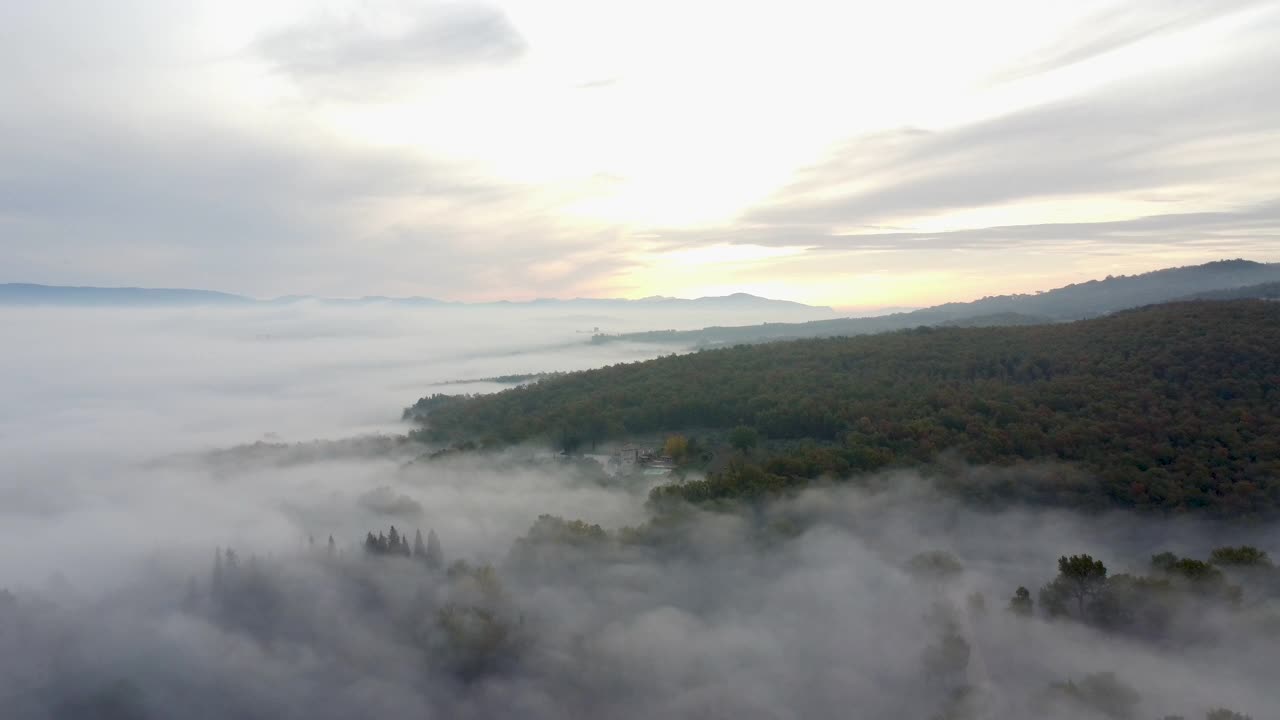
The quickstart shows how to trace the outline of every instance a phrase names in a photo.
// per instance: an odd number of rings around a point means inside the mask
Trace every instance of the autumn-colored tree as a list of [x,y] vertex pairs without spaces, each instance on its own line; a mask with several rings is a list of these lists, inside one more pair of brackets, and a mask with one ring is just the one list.
[[672,435],[666,438],[664,445],[664,454],[670,457],[677,462],[681,462],[686,458],[689,448],[689,441],[684,435]]

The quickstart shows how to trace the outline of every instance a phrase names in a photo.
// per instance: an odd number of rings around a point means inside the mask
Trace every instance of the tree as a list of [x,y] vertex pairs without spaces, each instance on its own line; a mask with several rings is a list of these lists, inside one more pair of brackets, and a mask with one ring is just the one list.
[[419,528],[415,532],[415,534],[412,555],[420,561],[425,561],[427,551]]
[[1135,717],[1137,707],[1141,699],[1136,690],[1117,679],[1114,673],[1106,672],[1087,675],[1078,682],[1069,680],[1065,683],[1056,683],[1051,685],[1047,697],[1051,702],[1065,704],[1081,710],[1115,720],[1128,720]]
[[425,563],[427,567],[433,570],[441,570],[444,566],[444,557],[439,539],[433,528],[428,532],[425,554]]
[[1034,607],[1034,602],[1029,591],[1026,587],[1020,586],[1016,590],[1010,601],[1008,610],[1016,614],[1022,616],[1029,616],[1033,613]]
[[1229,583],[1223,571],[1209,563],[1189,558],[1182,558],[1166,565],[1163,569],[1166,575],[1181,589],[1190,591],[1204,598],[1217,599],[1236,606],[1241,600],[1243,595],[1242,588]]
[[1060,557],[1058,561],[1059,574],[1051,583],[1041,590],[1041,603],[1052,612],[1061,612],[1064,601],[1075,601],[1078,619],[1086,619],[1086,603],[1097,598],[1106,586],[1107,570],[1103,563],[1086,554]]
[[558,446],[565,455],[572,455],[576,453],[583,444],[583,438],[581,433],[577,430],[571,427],[566,423],[559,428],[558,435]]
[[118,679],[91,692],[83,694],[74,694],[57,702],[54,709],[54,716],[71,720],[94,718],[109,720],[146,720],[155,716],[148,708],[144,694],[139,686],[130,680]]
[[927,647],[923,657],[924,670],[929,678],[947,685],[961,685],[970,661],[971,648],[969,642],[960,634],[955,624],[949,624],[944,629],[938,642]]
[[963,563],[952,554],[945,551],[928,551],[916,554],[907,562],[907,569],[914,577],[945,583],[957,577],[963,573]]
[[684,435],[672,435],[667,438],[664,444],[664,454],[670,457],[677,462],[683,461],[687,455],[689,450],[689,441]]
[[1215,565],[1222,566],[1257,567],[1271,567],[1272,563],[1267,553],[1255,547],[1250,546],[1228,547],[1217,548],[1211,551],[1210,562]]
[[450,603],[439,609],[436,615],[436,624],[444,639],[444,659],[450,668],[466,679],[473,679],[496,669],[517,650],[516,629],[493,609],[485,607]]
[[1223,708],[1219,708],[1208,712],[1206,716],[1206,720],[1252,720],[1251,716],[1235,712],[1229,709]]
[[221,548],[215,548],[215,559],[211,577],[211,591],[215,593],[220,592],[223,586],[224,568],[222,551]]
[[974,615],[985,615],[987,611],[987,603],[985,595],[979,591],[975,591],[967,596],[967,605],[970,613]]
[[1224,582],[1224,576],[1222,572],[1211,564],[1191,558],[1181,558],[1165,568],[1165,572],[1185,579],[1195,585],[1205,586]]
[[[191,576],[188,580],[181,605],[184,611],[191,612],[195,610],[199,607],[201,598],[199,584],[195,577]],[[0,601],[0,605],[4,604]]]
[[746,454],[757,445],[759,441],[759,433],[755,428],[748,426],[737,426],[729,433],[729,442],[732,447]]

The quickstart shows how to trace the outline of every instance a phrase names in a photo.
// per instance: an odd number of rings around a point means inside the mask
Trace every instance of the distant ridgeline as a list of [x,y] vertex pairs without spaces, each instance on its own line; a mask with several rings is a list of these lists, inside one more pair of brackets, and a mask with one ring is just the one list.
[[891,467],[939,468],[962,465],[1057,468],[1051,471],[1008,475],[1001,481],[964,482],[960,469],[939,483],[982,503],[1016,500],[1085,507],[1115,506],[1178,512],[1203,510],[1234,516],[1276,516],[1280,510],[1280,303],[1252,300],[1182,302],[1141,308],[1086,321],[1033,326],[920,328],[881,335],[740,346],[572,373],[487,396],[423,398],[405,414],[423,424],[414,437],[439,442],[477,441],[489,447],[540,439],[569,451],[600,441],[666,433],[689,435],[708,452],[683,462],[708,472],[707,479],[658,488],[653,497],[705,501],[756,497],[801,486],[818,476],[841,479]]
[[1244,260],[1226,260],[1195,266],[1168,269],[1132,276],[1109,277],[1033,294],[994,296],[967,303],[954,302],[914,311],[874,317],[844,318],[795,323],[769,323],[749,326],[715,327],[685,331],[667,330],[593,336],[592,343],[623,341],[674,344],[696,347],[807,338],[861,335],[927,326],[958,326],[975,327],[1038,324],[1085,319],[1136,307],[1179,300],[1212,299],[1280,298],[1280,263],[1265,264]]
[[795,319],[825,318],[835,314],[831,308],[760,297],[743,293],[689,299],[657,296],[635,299],[607,298],[539,299],[526,301],[458,302],[418,296],[406,297],[368,296],[349,298],[333,298],[293,295],[264,299],[200,289],[72,286],[58,286],[23,283],[0,283],[0,306],[154,307],[229,306],[278,306],[298,303],[331,306],[389,306],[413,308],[543,308],[600,312],[627,309],[638,311],[665,310],[684,310],[730,312],[750,317],[766,312],[777,318],[779,313]]

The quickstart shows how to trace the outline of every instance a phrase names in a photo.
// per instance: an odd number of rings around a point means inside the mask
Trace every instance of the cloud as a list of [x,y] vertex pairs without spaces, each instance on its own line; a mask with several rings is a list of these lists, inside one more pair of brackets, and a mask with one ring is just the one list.
[[[780,187],[800,153],[783,161],[771,148],[789,146],[796,129],[781,121],[743,146],[771,167],[742,194],[717,192],[744,154],[722,141],[723,161],[694,158],[679,147],[720,121],[654,107],[667,68],[607,61],[604,75],[583,72],[599,41],[526,63],[530,42],[558,39],[536,13],[516,15],[486,3],[336,3],[328,13],[272,19],[221,3],[130,0],[106,11],[91,2],[8,5],[0,10],[0,102],[7,110],[0,118],[0,228],[7,247],[2,280],[60,283],[200,286],[252,294],[420,294],[462,299],[697,291],[693,284],[671,285],[669,268],[647,266],[656,252],[729,243],[813,248],[832,287],[860,266],[821,249],[906,251],[955,247],[1101,252],[1101,242],[1125,239],[1119,223],[1157,217],[1199,224],[1168,227],[1166,249],[1242,244],[1237,254],[1266,251],[1275,224],[1214,232],[1197,215],[1245,212],[1270,200],[1280,140],[1273,35],[1277,17],[1259,10],[1228,47],[1210,47],[1163,72],[1138,62],[1126,79],[1076,95],[1052,78],[1028,78],[1029,95],[1012,97],[1014,110],[965,125],[862,134]],[[1107,11],[1090,21],[1106,32],[1075,34],[1024,65],[1061,68],[1159,35],[1167,39],[1254,6],[1182,3]],[[745,198],[760,199],[735,219],[712,226],[661,228],[644,219],[667,215],[671,186],[660,179],[702,163],[707,181],[677,205],[724,204],[724,218]],[[685,140],[655,152],[624,152],[630,127],[652,143],[666,132]],[[800,296],[815,273],[774,279],[773,294]],[[730,288],[740,277],[726,264],[696,286]],[[825,71],[794,87],[795,93],[842,92],[820,83]],[[737,43],[721,58],[730,90],[741,84],[730,72]],[[528,40],[511,18],[528,19]],[[1077,245],[1059,234],[1082,232]]]
[[1093,59],[1140,43],[1146,40],[1167,35],[1265,4],[1260,0],[1160,0],[1144,2],[1129,2],[1095,11],[1075,25],[1061,32],[1059,41],[1041,50],[1009,70],[996,74],[1000,81],[1051,72]]
[[[210,286],[251,295],[310,294],[340,295],[397,294],[466,299],[492,299],[593,293],[601,278],[630,263],[615,244],[616,232],[607,225],[561,221],[553,212],[564,190],[496,179],[483,167],[416,147],[376,145],[334,131],[321,120],[288,108],[241,107],[242,114],[206,105],[215,98],[189,89],[243,80],[237,60],[209,62],[207,48],[186,51],[173,45],[192,32],[181,12],[160,12],[137,0],[118,15],[107,13],[86,45],[103,58],[98,68],[76,53],[53,57],[38,39],[53,34],[57,15],[46,8],[4,8],[14,42],[0,48],[13,62],[4,64],[20,83],[0,83],[0,98],[9,109],[0,119],[0,226],[6,257],[0,280],[65,284]],[[467,4],[420,9],[413,37],[457,31],[454,45],[488,27],[501,27],[496,11]],[[552,259],[566,269],[559,276],[531,276],[525,269]],[[47,67],[46,86],[35,87],[24,67]],[[58,42],[76,46],[80,26],[68,26]],[[480,62],[481,55],[450,46],[457,61]],[[121,41],[132,34],[143,34],[149,42],[137,48]],[[356,69],[397,64],[369,59]]]
[[1057,245],[1063,249],[1103,251],[1131,246],[1179,244],[1202,246],[1209,250],[1234,251],[1268,255],[1280,230],[1280,203],[1265,203],[1253,207],[1227,212],[1177,213],[1101,222],[1048,223],[977,228],[936,232],[867,232],[825,237],[824,247],[831,250],[848,249],[877,250],[906,249],[986,249],[993,250],[1035,247],[1045,249]]
[[[320,131],[285,138],[266,132],[199,122],[151,134],[122,123],[69,119],[39,127],[12,117],[0,120],[0,151],[12,161],[0,169],[0,231],[7,237],[5,280],[65,283],[209,286],[256,295],[304,293],[339,295],[408,294],[495,299],[495,287],[505,297],[591,294],[588,284],[628,262],[609,242],[608,229],[564,225],[546,213],[544,189],[498,181],[462,164],[434,160],[410,151],[362,147]],[[551,259],[567,263],[567,276],[539,278],[526,274],[526,267]]]
[[527,43],[502,10],[485,4],[432,2],[383,6],[378,13],[370,10],[323,16],[262,35],[253,48],[277,69],[302,84],[366,83],[436,71],[499,66],[517,61],[527,52]]
[[[1275,130],[1280,120],[1280,84],[1266,68],[1280,56],[1272,51],[1266,61],[1188,78],[1188,85],[1145,83],[1039,107],[952,130],[872,138],[852,143],[821,164],[804,172],[794,184],[745,216],[746,222],[864,225],[963,209],[1042,198],[1158,190],[1193,183],[1213,183],[1225,191],[1267,169],[1280,151],[1280,136]],[[1237,112],[1242,105],[1250,107],[1250,113]]]
[[[990,275],[998,271],[1013,290],[1032,291],[1098,275],[1098,262],[1106,263],[1107,272],[1140,272],[1169,265],[1243,256],[1275,261],[1280,225],[1274,170],[1280,160],[1280,87],[1272,70],[1280,58],[1270,37],[1280,19],[1274,12],[1259,14],[1254,23],[1237,33],[1235,45],[1210,60],[1116,80],[1086,91],[952,127],[872,132],[849,140],[731,222],[699,229],[665,228],[646,240],[653,252],[731,244],[807,248],[800,256],[760,265],[750,279],[784,276],[826,282],[825,303],[836,297],[873,301],[863,287],[872,273],[887,272],[907,287],[913,273],[932,271],[930,280],[917,282],[911,297],[874,282],[874,291],[900,302],[945,301],[993,290]],[[1178,9],[1167,31],[1200,26],[1242,7],[1186,6]],[[1109,23],[1137,27],[1142,23],[1113,18]]]
[[[851,140],[820,163],[799,173],[792,183],[744,214],[736,226],[745,242],[843,247],[884,243],[883,247],[945,246],[952,239],[961,247],[989,242],[1005,248],[1018,235],[1032,248],[1040,238],[1065,240],[1078,230],[1083,241],[1134,230],[1149,234],[1162,229],[1169,244],[1198,242],[1211,224],[1222,222],[1237,228],[1251,222],[1266,234],[1252,237],[1253,244],[1263,243],[1275,230],[1273,198],[1264,192],[1280,152],[1280,85],[1271,69],[1280,59],[1273,44],[1261,40],[1278,19],[1272,15],[1242,37],[1230,55],[1196,67],[1114,83],[1088,93],[952,128],[878,133]],[[1064,209],[1125,200],[1143,203],[1148,215],[1105,222],[1062,222],[1049,219],[1038,229],[1031,225],[931,233],[886,233],[894,225],[916,226],[927,220],[981,209],[1015,213],[1020,203],[1057,201]]]

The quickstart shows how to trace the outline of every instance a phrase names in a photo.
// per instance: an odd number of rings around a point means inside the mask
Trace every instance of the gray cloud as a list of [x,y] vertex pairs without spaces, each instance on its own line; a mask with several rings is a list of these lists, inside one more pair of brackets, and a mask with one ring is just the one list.
[[[1280,83],[1272,69],[1280,60],[1280,52],[1258,39],[1277,26],[1274,16],[1241,42],[1241,48],[1228,61],[1104,88],[1091,94],[1025,110],[962,127],[934,132],[913,130],[875,135],[852,141],[823,162],[801,173],[793,183],[742,217],[741,231],[771,244],[814,244],[840,246],[876,240],[837,237],[837,228],[875,228],[895,219],[1025,200],[1111,193],[1141,193],[1151,197],[1166,196],[1179,185],[1213,185],[1220,193],[1214,204],[1230,206],[1240,186],[1256,192],[1250,181],[1270,170],[1280,155]],[[1199,214],[1168,214],[1160,221],[1173,242],[1186,220],[1187,240],[1195,240],[1195,228],[1213,220]],[[1043,230],[1016,229],[1023,237],[1057,236],[1070,229],[1120,230],[1110,223],[1081,226],[1054,225]],[[1009,239],[1013,230],[950,235],[974,240],[979,233],[996,240]],[[1273,214],[1246,214],[1242,219],[1272,223]],[[1150,228],[1155,219],[1133,220],[1134,226]],[[899,239],[920,239],[917,233]]]
[[[307,121],[307,103],[252,108],[246,120],[223,116],[198,93],[204,70],[220,63],[265,62],[298,83],[305,96],[360,100],[440,72],[518,62],[526,43],[499,10],[479,4],[394,4],[374,13],[323,16],[264,35],[239,55],[214,60],[190,50],[191,8],[138,0],[104,10],[91,2],[0,6],[0,104],[0,228],[5,244],[4,280],[61,283],[207,286],[252,294],[427,294],[451,297],[590,294],[635,266],[634,251],[720,242],[877,249],[1078,246],[1100,253],[1104,242],[1156,242],[1162,231],[1168,245],[1239,244],[1239,254],[1273,243],[1275,223],[1264,213],[1247,220],[1165,213],[1161,230],[1150,228],[1150,217],[1127,226],[1102,223],[897,235],[887,225],[916,216],[1027,199],[1063,198],[1114,192],[1167,198],[1178,184],[1207,188],[1205,204],[1249,214],[1234,190],[1265,177],[1277,160],[1280,88],[1271,69],[1280,59],[1271,40],[1278,18],[1266,14],[1209,64],[1103,88],[1096,92],[954,129],[883,133],[854,140],[734,223],[708,230],[671,229],[639,242],[625,226],[558,218],[566,197],[597,187],[539,188],[495,181],[468,167],[395,150],[373,148],[321,132]],[[1107,47],[1140,39],[1145,28],[1167,32],[1216,19],[1218,11],[1193,3],[1153,12],[1151,23],[1123,10],[1104,22]],[[1105,50],[1054,49],[1051,65]],[[850,238],[850,228],[872,233]]]
[[1175,213],[1104,222],[1054,223],[988,227],[938,232],[863,232],[847,235],[816,235],[810,228],[774,229],[761,234],[757,241],[762,243],[783,241],[815,244],[824,249],[892,250],[897,249],[1016,249],[1033,245],[1042,248],[1055,246],[1078,251],[1100,251],[1121,246],[1181,244],[1270,256],[1280,235],[1280,201],[1231,212]]
[[[1246,180],[1275,161],[1270,155],[1198,150],[1193,144],[1209,139],[1241,150],[1264,139],[1270,146],[1280,143],[1273,133],[1280,116],[1280,83],[1259,65],[1252,76],[1213,75],[1199,78],[1194,92],[1179,86],[1151,87],[1139,95],[1137,86],[1115,93],[1042,107],[955,130],[912,136],[883,145],[877,139],[853,145],[823,164],[805,172],[797,183],[745,217],[748,222],[873,223],[890,218],[1028,199],[1088,193],[1158,191],[1177,184],[1209,180],[1224,182]],[[831,190],[851,181],[868,181],[869,189],[830,198]],[[1248,114],[1236,110],[1244,103],[1252,107]]]
[[[1029,249],[1079,256],[1131,255],[1137,247],[1166,248],[1173,246],[1201,251],[1209,258],[1247,257],[1262,260],[1275,260],[1280,241],[1280,202],[1271,202],[1224,212],[1172,213],[1112,221],[1034,224],[969,228],[949,231],[915,232],[868,225],[853,233],[838,233],[819,224],[754,224],[695,232],[668,231],[654,245],[670,250],[707,243],[739,243],[769,246],[805,246],[818,263],[822,254],[847,252],[896,253],[960,251],[1017,251]],[[979,260],[974,267],[979,269],[985,264]],[[865,260],[863,267],[877,266]],[[911,268],[910,262],[898,269]]]
[[1049,72],[1093,59],[1152,38],[1172,33],[1265,4],[1265,0],[1149,0],[1145,2],[1129,2],[1099,10],[1083,20],[1077,25],[1062,32],[1060,41],[1044,49],[1017,66],[997,75],[998,80],[1007,80]]
[[[131,0],[108,11],[86,2],[0,7],[1,63],[0,170],[0,230],[5,242],[4,280],[58,283],[215,286],[252,294],[426,294],[463,298],[467,291],[560,294],[592,279],[581,275],[560,287],[529,276],[527,267],[551,256],[597,267],[619,267],[596,233],[567,229],[548,216],[540,190],[497,181],[464,164],[444,162],[401,148],[374,148],[328,132],[292,107],[255,107],[243,118],[205,105],[211,98],[188,89],[232,75],[245,56],[209,57],[209,42],[190,43],[194,6]],[[300,47],[296,71],[321,82],[368,89],[429,66],[443,72],[516,58],[524,43],[499,11],[482,4],[380,5],[380,9],[403,14],[386,38],[377,19],[357,14],[342,22],[318,21],[282,32],[264,46],[280,53]]]
[[[563,228],[547,215],[536,199],[537,189],[495,182],[459,165],[437,162],[398,151],[358,147],[321,135],[292,139],[202,123],[164,129],[163,133],[142,132],[123,123],[73,118],[39,125],[32,119],[12,114],[0,120],[0,153],[10,160],[0,168],[0,230],[6,237],[5,281],[97,282],[210,286],[262,295],[294,293],[368,294],[380,291],[453,297],[481,288],[515,288],[555,296],[626,265],[600,231]],[[557,257],[583,268],[563,278],[531,278],[528,266]]]
[[301,82],[339,78],[369,80],[383,74],[413,73],[442,68],[501,65],[519,59],[528,49],[525,40],[501,10],[484,4],[434,2],[407,6],[403,17],[397,17],[392,30],[383,29],[369,19],[355,14],[344,17],[323,17],[265,35],[255,45],[255,49],[279,69]]

